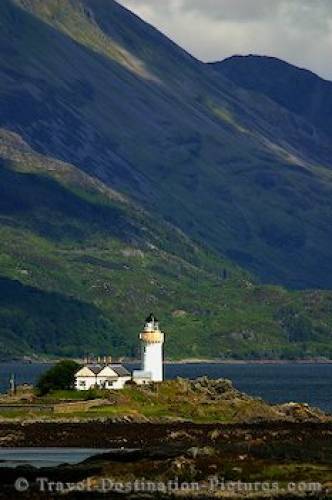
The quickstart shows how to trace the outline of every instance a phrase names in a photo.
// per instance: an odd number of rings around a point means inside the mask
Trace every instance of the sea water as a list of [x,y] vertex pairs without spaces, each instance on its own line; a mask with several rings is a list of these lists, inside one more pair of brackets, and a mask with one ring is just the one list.
[[13,468],[24,465],[30,465],[38,468],[43,467],[55,467],[62,464],[78,464],[90,457],[109,452],[111,450],[83,448],[0,448],[0,467],[9,467]]
[[[236,388],[251,395],[260,397],[271,403],[280,403],[293,401],[310,403],[310,405],[332,413],[332,363],[301,363],[289,362],[280,364],[244,363],[236,363],[232,364],[218,363],[165,364],[165,378],[172,379],[177,377],[194,378],[201,376],[207,376],[211,378],[226,378],[231,380]],[[10,363],[0,363],[0,392],[5,392],[8,388],[10,375],[15,372],[17,383],[35,383],[38,378],[50,365],[31,363],[14,362]],[[137,364],[126,365],[129,370],[137,368]]]

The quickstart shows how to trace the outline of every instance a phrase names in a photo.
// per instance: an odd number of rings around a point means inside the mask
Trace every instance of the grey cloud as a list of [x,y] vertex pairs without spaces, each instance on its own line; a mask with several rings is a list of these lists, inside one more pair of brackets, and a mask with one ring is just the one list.
[[142,8],[143,10],[149,8],[150,12],[154,13],[159,16],[166,15],[171,15],[175,13],[175,8],[174,10],[175,5],[173,0],[157,1],[159,0],[116,0],[122,4],[126,7],[138,13],[139,13]]
[[280,6],[279,16],[283,16],[286,22],[295,29],[299,30],[317,31],[315,32],[327,33],[331,31],[332,11],[332,2],[329,0],[316,0],[315,2],[311,0],[287,0],[289,1],[284,0]]
[[257,18],[261,18],[270,13],[271,9],[275,10],[275,5],[280,1],[266,0],[177,0],[118,0],[125,5],[135,10],[142,8],[148,8],[152,10],[156,13],[166,12],[175,15],[191,12],[195,12],[201,15],[216,19],[218,18],[240,20],[245,20]]
[[227,20],[244,21],[262,19],[269,16],[278,9],[278,1],[264,0],[202,0],[182,0],[182,10],[196,11],[198,13],[210,18]]
[[170,12],[174,14],[182,14],[190,12],[195,12],[211,19],[217,19],[237,21],[254,21],[271,18],[277,14],[283,14],[287,12],[295,18],[299,18],[305,16],[319,18],[323,21],[332,16],[332,4],[331,0],[123,0],[121,1],[129,7],[135,9],[146,7],[153,9],[155,13]]
[[288,61],[299,66],[308,68],[326,78],[332,79],[332,0],[117,0],[165,33],[176,42],[195,56],[204,61],[219,60],[234,54],[246,54],[251,53],[271,55]]

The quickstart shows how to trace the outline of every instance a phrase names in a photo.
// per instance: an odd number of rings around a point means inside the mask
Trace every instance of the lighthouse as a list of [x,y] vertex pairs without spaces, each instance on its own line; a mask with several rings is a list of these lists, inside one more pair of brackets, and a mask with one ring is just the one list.
[[164,336],[159,327],[159,323],[156,317],[151,313],[149,317],[146,319],[143,331],[138,335],[141,342],[141,369],[144,373],[149,374],[152,382],[159,382],[163,381],[163,352]]

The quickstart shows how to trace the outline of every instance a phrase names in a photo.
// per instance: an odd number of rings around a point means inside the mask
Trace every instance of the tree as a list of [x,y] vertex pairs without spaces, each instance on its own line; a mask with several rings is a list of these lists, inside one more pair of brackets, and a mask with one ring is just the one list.
[[52,391],[57,390],[68,390],[73,388],[75,380],[74,374],[79,370],[79,365],[75,362],[71,360],[63,360],[58,363],[43,374],[42,374],[37,383],[36,386],[38,394],[42,396],[47,394]]
[[312,321],[310,317],[304,314],[296,308],[292,306],[286,306],[279,311],[279,316],[283,329],[287,332],[288,336],[290,342],[304,342],[312,340],[315,332],[315,326]]

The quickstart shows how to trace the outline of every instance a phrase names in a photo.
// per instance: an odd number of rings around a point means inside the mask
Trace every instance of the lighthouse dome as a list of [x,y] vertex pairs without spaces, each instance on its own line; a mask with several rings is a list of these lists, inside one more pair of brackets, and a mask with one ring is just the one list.
[[151,314],[146,318],[145,322],[148,323],[158,323],[158,320],[153,313],[149,313]]

